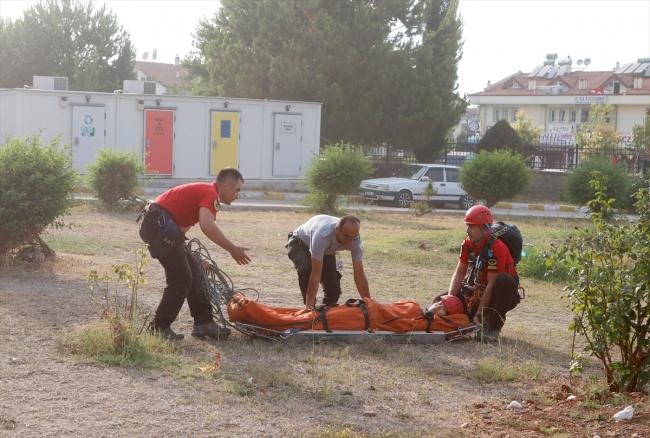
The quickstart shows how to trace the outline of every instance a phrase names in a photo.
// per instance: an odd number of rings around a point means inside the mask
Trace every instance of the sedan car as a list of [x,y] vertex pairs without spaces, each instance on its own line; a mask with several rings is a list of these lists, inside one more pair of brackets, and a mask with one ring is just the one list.
[[459,168],[455,166],[435,164],[417,164],[405,165],[388,178],[376,178],[362,181],[358,193],[366,200],[379,202],[384,201],[394,202],[397,207],[408,208],[413,200],[419,201],[426,199],[422,195],[423,190],[430,181],[437,192],[430,200],[435,206],[440,207],[449,202],[457,203],[463,210],[474,206],[475,200],[462,189],[458,182]]

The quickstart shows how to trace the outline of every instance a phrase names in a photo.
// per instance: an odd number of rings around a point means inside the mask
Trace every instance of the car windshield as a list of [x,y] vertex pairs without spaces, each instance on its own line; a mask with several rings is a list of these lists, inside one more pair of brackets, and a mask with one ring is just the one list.
[[419,180],[424,173],[428,167],[419,165],[406,165],[401,168],[393,174],[393,177],[403,178],[410,179]]

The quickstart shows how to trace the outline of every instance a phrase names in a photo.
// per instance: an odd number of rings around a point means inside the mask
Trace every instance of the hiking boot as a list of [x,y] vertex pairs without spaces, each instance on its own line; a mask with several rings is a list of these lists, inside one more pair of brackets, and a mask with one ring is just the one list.
[[212,322],[204,324],[194,326],[192,332],[192,336],[201,337],[210,337],[224,339],[230,335],[231,330],[226,327],[222,327],[218,325],[213,321]]
[[179,333],[179,334],[175,333],[170,327],[164,328],[165,329],[155,327],[152,323],[149,326],[149,332],[155,335],[159,335],[168,340],[173,341],[180,341],[184,339],[184,335]]

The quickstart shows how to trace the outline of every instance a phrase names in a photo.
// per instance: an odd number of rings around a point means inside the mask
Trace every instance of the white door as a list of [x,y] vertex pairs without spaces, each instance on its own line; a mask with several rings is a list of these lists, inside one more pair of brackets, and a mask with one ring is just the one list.
[[[444,178],[444,172],[443,168],[437,167],[430,167],[427,171],[419,181],[419,191],[416,195],[416,199],[424,200],[421,194],[430,181],[436,193],[432,199],[432,201],[438,197],[443,197],[443,199],[446,192],[446,186]],[[424,178],[427,177],[428,179]]]
[[459,173],[458,169],[446,168],[446,193],[449,199],[453,200],[457,199],[465,194],[459,183]]
[[105,107],[101,106],[92,106],[76,105],[72,107],[72,156],[74,168],[82,174],[84,174],[86,165],[94,162],[99,153],[98,150],[104,147],[105,132]]
[[273,176],[298,176],[300,173],[301,153],[302,131],[302,116],[289,114],[275,114],[274,124],[273,163]]

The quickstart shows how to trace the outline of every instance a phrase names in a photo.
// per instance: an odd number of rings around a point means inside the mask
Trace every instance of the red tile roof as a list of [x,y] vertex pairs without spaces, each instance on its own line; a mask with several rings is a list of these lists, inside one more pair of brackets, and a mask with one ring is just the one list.
[[[644,77],[642,83],[642,88],[637,89],[632,88],[635,75],[629,74],[617,74],[612,71],[572,71],[561,76],[557,76],[551,79],[547,79],[543,76],[530,78],[528,77],[529,73],[523,73],[520,71],[491,85],[489,90],[469,94],[472,96],[519,96],[536,95],[534,90],[527,89],[530,81],[535,81],[535,86],[551,86],[561,82],[569,88],[558,95],[581,95],[590,94],[590,90],[607,87],[612,81],[617,80],[626,88],[625,93],[628,95],[650,95],[650,77]],[[587,84],[586,89],[579,89],[579,79],[587,79]],[[522,88],[509,88],[513,82],[517,82]]]
[[136,61],[136,67],[145,74],[154,80],[166,87],[173,85],[180,85],[181,78],[189,76],[189,72],[183,67],[172,64],[160,63],[154,62]]

